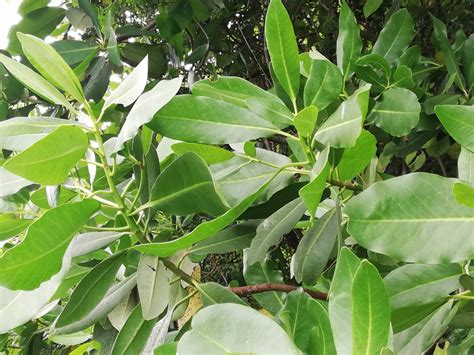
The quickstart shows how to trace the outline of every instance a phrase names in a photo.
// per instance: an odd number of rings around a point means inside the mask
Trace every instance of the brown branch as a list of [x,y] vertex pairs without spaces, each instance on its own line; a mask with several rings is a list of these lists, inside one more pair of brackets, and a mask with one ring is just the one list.
[[358,192],[362,191],[362,188],[356,184],[348,182],[343,182],[331,179],[328,179],[327,182],[332,185],[335,186]]
[[[244,296],[252,294],[265,292],[272,291],[276,291],[288,293],[298,289],[298,286],[282,284],[266,283],[267,284],[247,285],[249,286],[232,287],[228,289],[239,296]],[[328,295],[325,293],[304,288],[304,291],[309,294],[313,298],[323,300],[328,300]]]

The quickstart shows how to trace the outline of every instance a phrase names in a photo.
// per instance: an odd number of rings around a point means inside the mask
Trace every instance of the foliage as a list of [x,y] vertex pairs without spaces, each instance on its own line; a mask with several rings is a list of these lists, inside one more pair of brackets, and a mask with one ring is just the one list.
[[[95,3],[79,0],[64,8],[47,7],[48,1],[25,1],[20,8],[23,19],[11,29],[9,48],[0,55],[0,242],[0,346],[6,354],[50,352],[118,354],[212,353],[417,354],[436,349],[448,354],[472,354],[474,282],[470,263],[474,255],[474,113],[472,96],[474,79],[474,41],[467,2],[387,4],[372,0],[359,7],[347,2],[320,1],[316,7],[305,1],[233,2],[195,0],[170,2]],[[49,44],[42,39],[49,35],[56,40]]]

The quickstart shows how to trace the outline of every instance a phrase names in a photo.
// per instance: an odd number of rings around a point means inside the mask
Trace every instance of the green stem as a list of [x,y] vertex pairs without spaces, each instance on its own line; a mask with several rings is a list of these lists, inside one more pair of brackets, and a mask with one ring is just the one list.
[[182,270],[176,265],[168,259],[160,259],[167,268],[171,271],[177,276],[181,278],[184,281],[191,285],[196,285],[198,282],[190,275],[189,275]]

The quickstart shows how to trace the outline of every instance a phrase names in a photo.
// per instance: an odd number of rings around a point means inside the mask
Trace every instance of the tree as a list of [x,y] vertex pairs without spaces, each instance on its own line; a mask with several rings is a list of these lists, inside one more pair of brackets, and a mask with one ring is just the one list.
[[[380,1],[367,1],[363,7],[348,3],[291,1],[250,2],[192,1],[95,4],[81,0],[65,9],[27,0],[20,8],[23,19],[11,29],[9,47],[0,54],[2,91],[0,133],[2,164],[0,171],[0,334],[0,344],[7,353],[66,351],[74,354],[261,353],[417,354],[441,348],[452,354],[472,353],[472,281],[470,264],[474,254],[473,111],[472,100],[474,46],[468,1],[382,5]],[[55,41],[43,41],[49,34]]]

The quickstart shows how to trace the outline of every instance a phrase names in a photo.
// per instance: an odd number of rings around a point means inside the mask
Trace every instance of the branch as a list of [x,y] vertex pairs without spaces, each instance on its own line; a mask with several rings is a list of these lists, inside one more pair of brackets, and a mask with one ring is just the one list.
[[[266,292],[271,291],[276,291],[288,293],[298,289],[298,286],[282,284],[266,283],[267,284],[247,285],[249,286],[232,287],[228,289],[239,296],[245,296],[251,294]],[[324,300],[328,300],[328,294],[321,292],[308,289],[305,288],[304,291],[312,297],[316,299]]]
[[362,191],[362,188],[357,185],[357,184],[346,182],[342,182],[337,180],[329,179],[328,178],[327,182],[332,185],[335,186],[358,192]]

